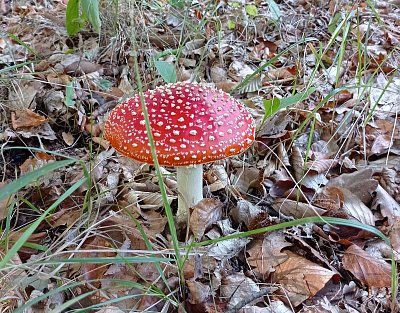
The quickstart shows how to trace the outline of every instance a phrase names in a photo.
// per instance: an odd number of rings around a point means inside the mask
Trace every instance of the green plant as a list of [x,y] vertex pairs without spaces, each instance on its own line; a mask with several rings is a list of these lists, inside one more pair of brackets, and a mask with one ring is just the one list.
[[99,0],[69,0],[67,5],[66,14],[66,26],[67,32],[69,36],[73,36],[80,32],[83,26],[88,22],[89,22],[97,33],[100,33],[101,27],[101,23],[99,9]]

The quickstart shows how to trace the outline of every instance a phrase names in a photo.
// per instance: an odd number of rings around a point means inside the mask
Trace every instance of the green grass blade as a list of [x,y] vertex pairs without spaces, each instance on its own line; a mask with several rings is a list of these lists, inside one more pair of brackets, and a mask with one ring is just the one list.
[[[43,212],[41,216],[26,229],[19,239],[15,242],[11,248],[0,262],[0,270],[4,268],[12,258],[16,254],[29,238],[40,224],[43,220],[44,221],[48,214],[54,210],[58,205],[72,194],[76,190],[83,184],[86,182],[86,178],[78,181],[72,186],[53,203],[47,210]],[[67,164],[70,164],[71,162],[69,159]],[[64,163],[67,161],[59,161]],[[53,163],[48,165],[53,165]],[[16,182],[19,180],[15,181]]]
[[79,286],[88,284],[96,282],[112,282],[120,285],[126,287],[132,288],[136,288],[143,291],[148,290],[144,286],[139,284],[132,281],[125,280],[111,279],[101,279],[99,280],[91,280],[66,284],[50,291],[46,293],[28,301],[21,306],[17,308],[12,312],[17,313],[23,313],[26,309],[30,308],[35,304],[40,302],[48,298],[53,295],[72,289]]
[[16,180],[11,182],[2,188],[0,190],[0,201],[5,198],[11,196],[11,195],[27,185],[32,182],[44,175],[59,168],[64,167],[71,164],[75,162],[75,160],[63,160],[61,161],[56,161],[48,164],[25,175],[21,177]]

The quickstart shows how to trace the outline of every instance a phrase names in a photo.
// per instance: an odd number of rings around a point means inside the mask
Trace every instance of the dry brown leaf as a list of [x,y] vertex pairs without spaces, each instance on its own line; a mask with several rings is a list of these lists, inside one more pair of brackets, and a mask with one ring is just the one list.
[[275,267],[280,264],[287,260],[288,257],[286,253],[280,251],[284,248],[293,245],[285,240],[283,231],[274,231],[276,232],[269,233],[263,238],[257,239],[251,242],[250,247],[245,251],[248,255],[247,261],[250,266],[257,276],[264,280],[266,280],[271,272],[275,272]]
[[231,209],[230,214],[234,221],[238,224],[244,223],[248,229],[250,225],[251,225],[253,221],[259,214],[259,213],[263,211],[260,207],[254,205],[248,201],[246,200],[239,200],[236,206]]
[[343,210],[349,215],[358,221],[365,224],[371,225],[375,225],[375,218],[370,209],[355,195],[346,188],[341,188],[344,197],[343,206]]
[[80,76],[84,74],[87,74],[103,70],[103,67],[99,64],[93,63],[89,61],[83,60],[79,60],[67,65],[64,69],[64,73],[69,74],[73,76]]
[[330,186],[332,185],[346,188],[360,199],[365,204],[370,202],[372,198],[372,193],[376,190],[378,183],[376,180],[372,179],[372,168],[367,168],[360,171],[348,174],[343,174],[337,177],[330,180],[328,184]]
[[287,216],[292,216],[296,218],[299,218],[324,215],[323,214],[327,211],[320,208],[309,204],[296,201],[283,198],[276,198],[272,204],[273,209],[277,212],[281,213]]
[[307,162],[306,166],[312,174],[322,174],[326,173],[335,166],[336,166],[337,162],[337,160],[331,159],[320,159],[316,160]]
[[207,229],[214,223],[220,220],[222,215],[222,209],[223,205],[218,199],[208,198],[203,199],[193,207],[190,217],[189,225],[192,232],[198,240],[204,235],[204,234]]
[[276,271],[271,274],[271,278],[272,282],[280,284],[284,287],[286,296],[288,296],[291,303],[294,307],[299,305],[307,299],[315,295],[318,291],[322,289],[325,285],[336,273],[310,261],[292,252],[287,251],[288,259],[283,263],[276,267]]
[[387,218],[389,223],[389,225],[394,225],[396,220],[400,219],[400,204],[395,201],[387,192],[385,189],[383,189],[379,184],[376,190],[376,196],[374,200],[372,205],[372,209],[377,210],[375,209],[380,209],[382,216]]
[[206,285],[200,282],[194,281],[186,281],[186,283],[185,283],[188,288],[190,293],[188,294],[190,295],[189,299],[190,303],[195,304],[205,303],[210,296],[211,294],[211,289],[209,285]]
[[223,277],[220,289],[221,298],[222,297],[229,300],[229,308],[234,306],[244,299],[252,299],[254,293],[261,291],[257,285],[251,278],[247,277],[242,273],[234,273],[234,274]]
[[49,120],[48,119],[36,113],[29,109],[20,109],[22,110],[17,110],[11,113],[12,125],[13,129],[18,130],[22,128],[26,129],[27,128],[36,127],[45,123]]
[[[113,246],[109,242],[102,237],[96,235],[96,236],[87,239],[81,248],[82,251],[89,250],[98,250],[97,252],[91,251],[81,253],[76,257],[85,258],[92,258],[111,257],[115,256],[115,253],[102,251],[100,250],[108,250]],[[82,263],[80,270],[85,280],[99,279],[103,277],[104,273],[107,271],[107,267],[103,264],[87,263]]]
[[377,259],[373,257],[356,245],[353,244],[346,250],[343,256],[342,260],[344,268],[349,271],[362,283],[370,287],[391,287],[391,266],[387,263],[382,260]]
[[34,158],[30,157],[23,162],[24,163],[20,165],[21,174],[25,174],[30,172],[43,166],[50,162],[55,161],[54,157],[44,152],[36,152]]
[[110,143],[108,141],[101,137],[92,137],[92,141],[100,145],[105,149],[108,150],[110,147]]
[[70,146],[74,143],[74,139],[73,135],[69,132],[62,132],[62,137],[65,143],[69,146]]
[[13,90],[9,93],[9,100],[7,104],[8,107],[13,110],[22,110],[30,108],[35,109],[36,105],[34,101],[37,93],[41,88],[41,82],[31,75],[26,74],[21,77],[19,81],[13,82],[14,86]]
[[336,211],[342,208],[343,207],[344,197],[342,189],[338,187],[334,186],[327,186],[323,188],[322,188],[319,193],[315,196],[312,203],[317,206],[328,210],[329,211]]

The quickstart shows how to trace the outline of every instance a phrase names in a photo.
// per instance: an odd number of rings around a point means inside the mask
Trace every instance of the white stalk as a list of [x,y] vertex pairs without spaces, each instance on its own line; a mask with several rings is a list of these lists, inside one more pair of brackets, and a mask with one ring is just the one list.
[[203,199],[202,173],[203,167],[202,165],[194,165],[196,166],[177,167],[177,174],[178,196],[178,208],[176,216],[178,225],[183,225],[187,224],[188,218],[189,209],[195,205]]

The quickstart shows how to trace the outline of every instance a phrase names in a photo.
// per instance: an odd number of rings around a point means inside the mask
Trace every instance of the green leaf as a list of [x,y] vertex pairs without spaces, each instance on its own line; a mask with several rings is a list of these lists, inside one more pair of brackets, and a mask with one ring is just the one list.
[[281,101],[279,98],[275,98],[271,99],[263,100],[264,109],[265,109],[264,115],[263,122],[269,117],[273,115],[275,113],[280,109]]
[[75,107],[75,101],[73,100],[74,96],[74,82],[72,81],[70,81],[66,86],[65,98],[64,101],[67,106],[71,108]]
[[235,29],[236,25],[236,23],[234,21],[230,20],[228,20],[227,25],[229,30],[231,30]]
[[339,23],[342,18],[341,13],[336,13],[330,22],[328,26],[328,32],[331,34],[333,34],[335,31]]
[[101,23],[99,9],[99,4],[98,0],[81,0],[81,5],[83,14],[84,14],[89,22],[90,22],[97,33],[100,33],[101,27]]
[[177,81],[177,77],[176,70],[174,65],[168,62],[164,61],[155,61],[155,65],[159,73],[166,83],[174,83]]
[[274,0],[267,0],[268,5],[271,13],[272,14],[272,18],[276,21],[278,21],[282,16],[282,14],[278,6]]
[[57,169],[68,165],[77,161],[69,159],[70,160],[55,161],[57,162],[50,163],[21,177],[11,182],[0,189],[0,202],[4,198],[9,197],[20,189],[24,187],[33,181],[46,174]]
[[108,80],[104,79],[99,79],[101,80],[95,81],[96,86],[100,87],[98,88],[104,91],[105,90],[107,90],[111,88],[112,87],[112,83]]
[[246,13],[250,16],[256,16],[258,14],[258,10],[256,6],[254,5],[245,5],[245,9]]
[[67,4],[66,13],[66,29],[69,36],[72,36],[76,34],[80,31],[81,27],[81,22],[79,12],[79,4],[80,0],[69,0]]
[[310,87],[305,91],[289,97],[280,99],[278,98],[264,100],[263,103],[265,111],[263,119],[263,122],[278,111],[287,107],[295,104],[306,99],[314,92],[315,92],[316,88],[312,87]]
[[169,3],[176,8],[181,9],[183,9],[185,4],[185,0],[169,0]]

